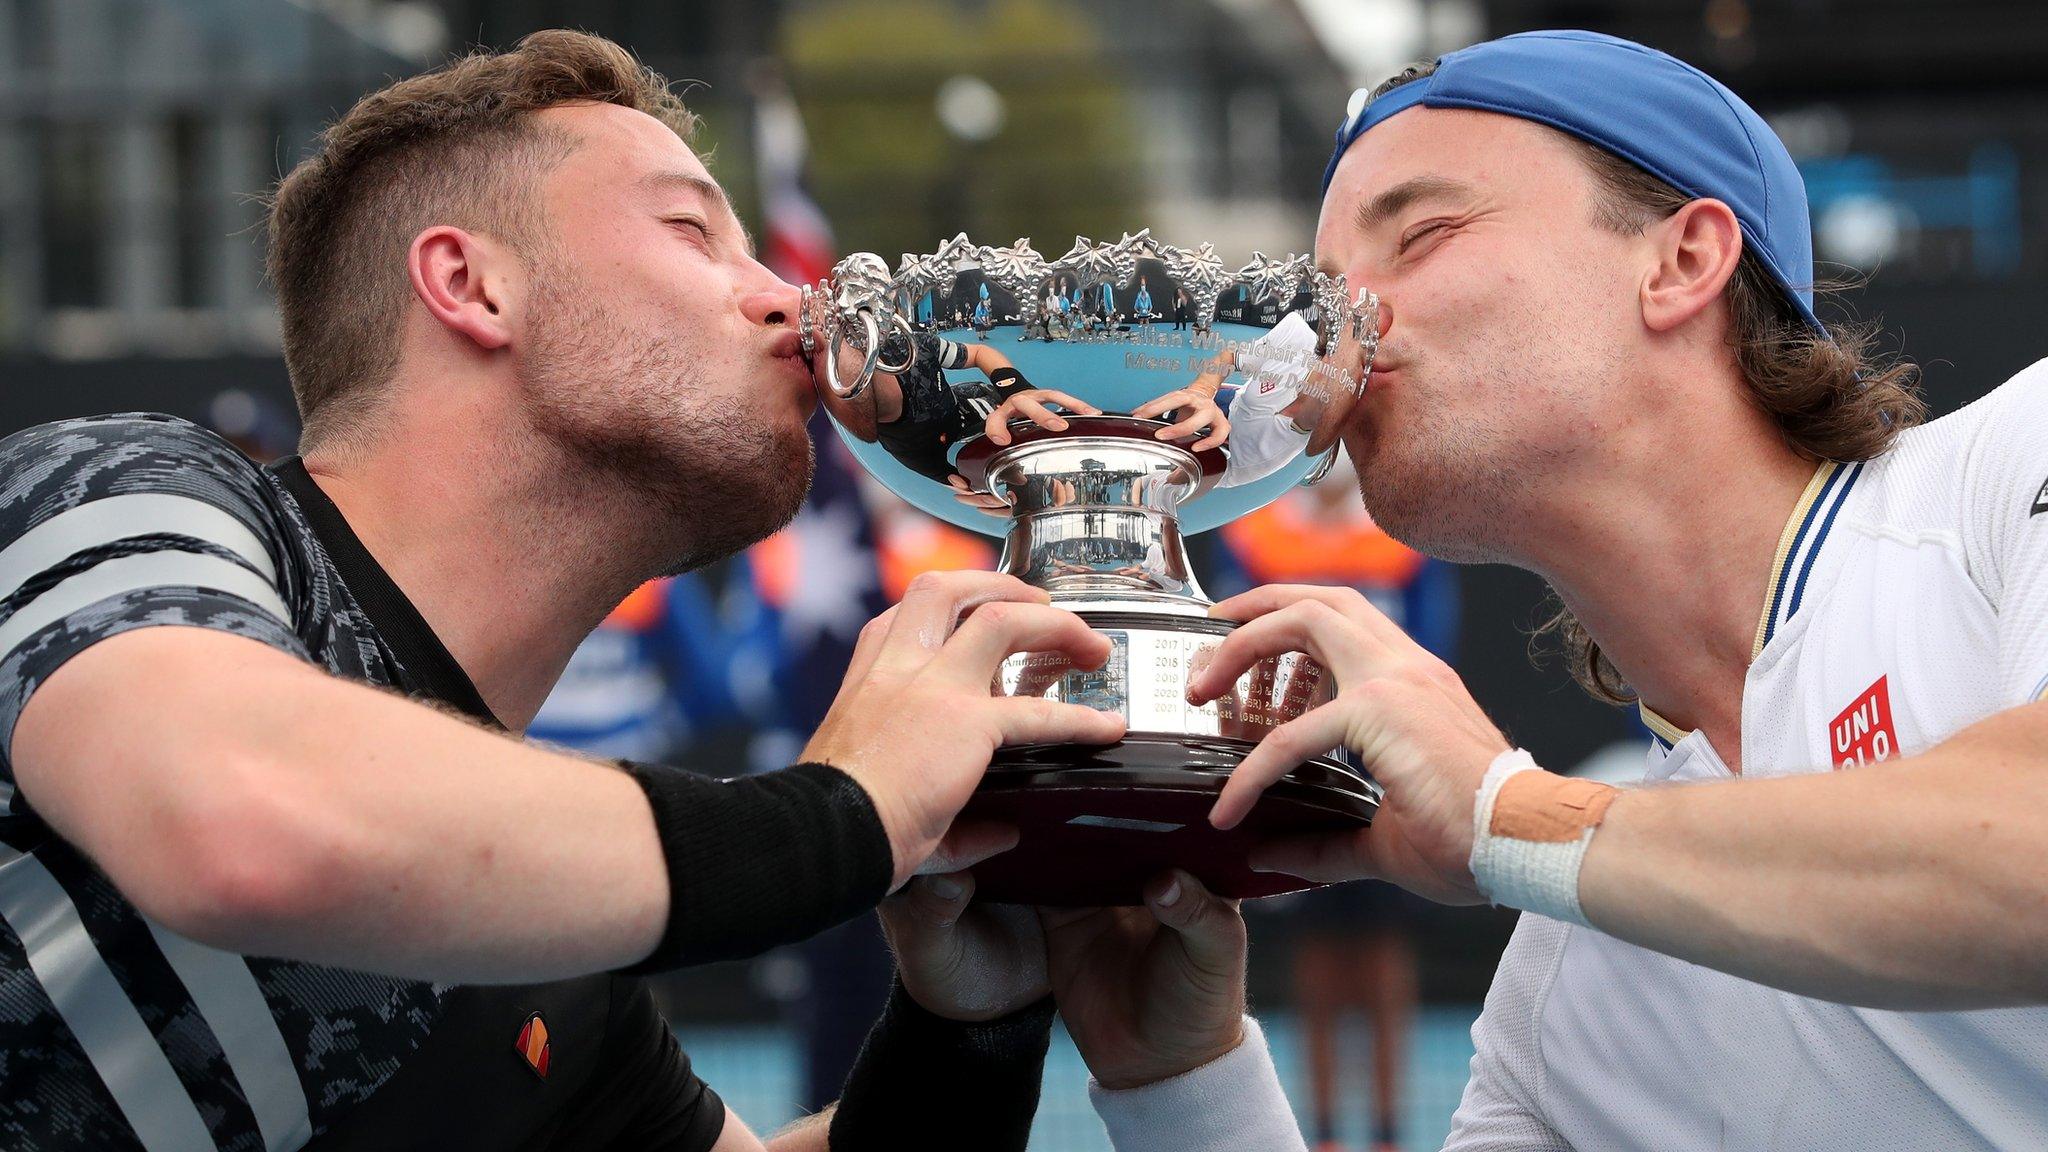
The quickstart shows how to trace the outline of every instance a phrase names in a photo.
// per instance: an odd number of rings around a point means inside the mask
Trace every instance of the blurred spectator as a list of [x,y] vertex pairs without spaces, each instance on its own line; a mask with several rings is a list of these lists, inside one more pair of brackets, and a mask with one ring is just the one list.
[[267,464],[295,451],[299,432],[296,416],[288,408],[243,389],[231,388],[216,393],[209,401],[203,423],[258,463]]
[[994,540],[940,521],[916,509],[871,479],[863,478],[862,489],[875,526],[877,554],[883,590],[891,604],[901,599],[912,579],[927,571],[993,570],[999,554]]
[[[1361,881],[1251,905],[1252,910],[1290,916],[1298,926],[1294,980],[1310,1075],[1311,1116],[1317,1152],[1336,1152],[1340,1092],[1339,1031],[1346,1009],[1361,1009],[1371,1035],[1372,1140],[1375,1152],[1391,1152],[1399,1146],[1398,1118],[1408,1039],[1418,1002],[1416,944],[1410,928],[1420,899],[1382,882]],[[1220,597],[1260,584],[1311,583],[1355,587],[1432,652],[1448,659],[1454,649],[1459,608],[1455,568],[1409,550],[1379,529],[1361,507],[1349,461],[1341,458],[1326,480],[1314,488],[1292,490],[1276,502],[1221,529],[1228,561],[1211,588]]]
[[732,682],[740,640],[721,619],[707,575],[695,573],[648,582],[627,597],[579,647],[527,731],[530,738],[573,748],[597,757],[676,763],[697,732],[738,722],[743,716]]

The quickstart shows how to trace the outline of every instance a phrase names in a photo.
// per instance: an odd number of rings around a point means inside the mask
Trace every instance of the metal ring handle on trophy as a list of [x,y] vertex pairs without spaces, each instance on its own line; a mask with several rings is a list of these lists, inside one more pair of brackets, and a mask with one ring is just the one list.
[[1257,835],[1369,823],[1379,789],[1332,755],[1312,757],[1268,792],[1246,825],[1224,834],[1203,818],[1223,778],[1262,735],[1331,697],[1330,677],[1304,655],[1264,660],[1217,702],[1188,704],[1185,684],[1233,625],[1210,617],[1183,538],[1242,516],[1327,470],[1341,430],[1367,385],[1378,326],[1375,298],[1313,268],[1308,256],[1259,254],[1233,271],[1210,244],[1176,248],[1141,230],[1104,243],[1084,237],[1050,260],[1024,238],[997,248],[957,235],[929,254],[905,253],[893,276],[879,256],[858,253],[841,261],[828,282],[805,290],[800,325],[807,353],[826,348],[824,406],[862,466],[908,502],[955,524],[1005,540],[1001,568],[1041,587],[1110,638],[1113,654],[1101,669],[1069,669],[1057,657],[1015,656],[1000,670],[993,689],[1117,709],[1127,718],[1128,737],[1112,749],[1048,746],[1002,749],[968,812],[1020,826],[1020,847],[976,870],[988,898],[1084,904],[1136,901],[1143,881],[1164,866],[1188,867],[1222,893],[1245,897],[1301,888],[1305,881],[1250,871],[1243,858]]

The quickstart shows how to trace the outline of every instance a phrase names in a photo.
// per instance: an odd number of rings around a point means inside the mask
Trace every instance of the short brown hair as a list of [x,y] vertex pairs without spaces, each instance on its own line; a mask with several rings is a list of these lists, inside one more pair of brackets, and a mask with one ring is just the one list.
[[[1825,335],[1810,327],[1752,249],[1745,248],[1723,294],[1730,313],[1729,344],[1746,383],[1750,402],[1771,418],[1789,447],[1812,460],[1864,461],[1883,452],[1901,432],[1925,419],[1925,405],[1918,393],[1918,366],[1876,351],[1877,324],[1827,324]],[[1694,200],[1631,162],[1580,138],[1568,136],[1597,182],[1596,224],[1626,235],[1637,235]],[[1559,603],[1532,639],[1555,636],[1573,678],[1592,696],[1617,705],[1633,701],[1634,692],[1569,609]],[[1372,99],[1435,72],[1435,62],[1412,65],[1373,90]],[[1823,295],[1837,285],[1814,285]]]
[[320,135],[317,152],[296,166],[277,187],[269,205],[267,266],[281,314],[284,353],[309,447],[337,433],[390,382],[398,363],[400,322],[410,293],[404,257],[412,239],[428,226],[448,224],[496,237],[527,257],[545,250],[549,233],[537,178],[573,151],[576,141],[537,122],[531,112],[570,103],[610,103],[648,113],[689,142],[697,122],[663,78],[610,40],[578,32],[551,29],[527,36],[508,52],[478,51],[365,96]]

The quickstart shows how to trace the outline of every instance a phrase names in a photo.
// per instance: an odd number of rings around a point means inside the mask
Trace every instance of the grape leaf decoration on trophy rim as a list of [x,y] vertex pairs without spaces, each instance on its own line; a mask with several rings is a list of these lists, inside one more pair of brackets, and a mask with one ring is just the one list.
[[927,291],[950,290],[955,282],[962,265],[974,255],[974,248],[964,232],[944,242],[932,254],[903,253],[894,280],[898,289],[913,303]]
[[1237,271],[1235,278],[1246,285],[1254,299],[1269,298],[1284,310],[1298,293],[1301,283],[1311,270],[1310,257],[1298,255],[1283,259],[1268,257],[1261,251],[1254,251],[1252,260]]
[[1028,327],[1040,322],[1043,303],[1040,289],[1052,274],[1050,264],[1032,246],[1029,238],[1019,238],[1012,246],[1002,248],[984,246],[977,249],[984,278],[1006,291],[1015,299],[1019,312],[1019,319]]
[[1075,277],[1077,288],[1083,291],[1100,284],[1118,284],[1117,274],[1120,262],[1115,244],[1098,244],[1084,236],[1077,236],[1073,248],[1050,264],[1054,272],[1069,272]]
[[1157,246],[1157,255],[1171,276],[1189,296],[1194,324],[1198,331],[1206,331],[1213,327],[1217,299],[1222,291],[1232,280],[1232,276],[1210,242],[1203,242],[1192,250],[1170,245]]

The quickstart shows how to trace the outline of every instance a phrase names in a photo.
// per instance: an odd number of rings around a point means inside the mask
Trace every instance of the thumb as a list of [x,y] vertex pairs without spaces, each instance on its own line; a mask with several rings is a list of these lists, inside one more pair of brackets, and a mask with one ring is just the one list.
[[885,918],[917,931],[943,931],[951,928],[964,913],[970,902],[973,890],[972,873],[957,873],[914,877],[900,891],[884,900],[881,906]]
[[996,821],[967,819],[963,818],[955,821],[942,838],[938,847],[916,870],[916,875],[927,876],[958,873],[1016,846],[1021,838],[1017,827]]
[[1146,889],[1146,904],[1160,924],[1178,936],[1191,963],[1203,972],[1242,979],[1245,968],[1246,930],[1236,904],[1214,895],[1190,873],[1176,869]]

